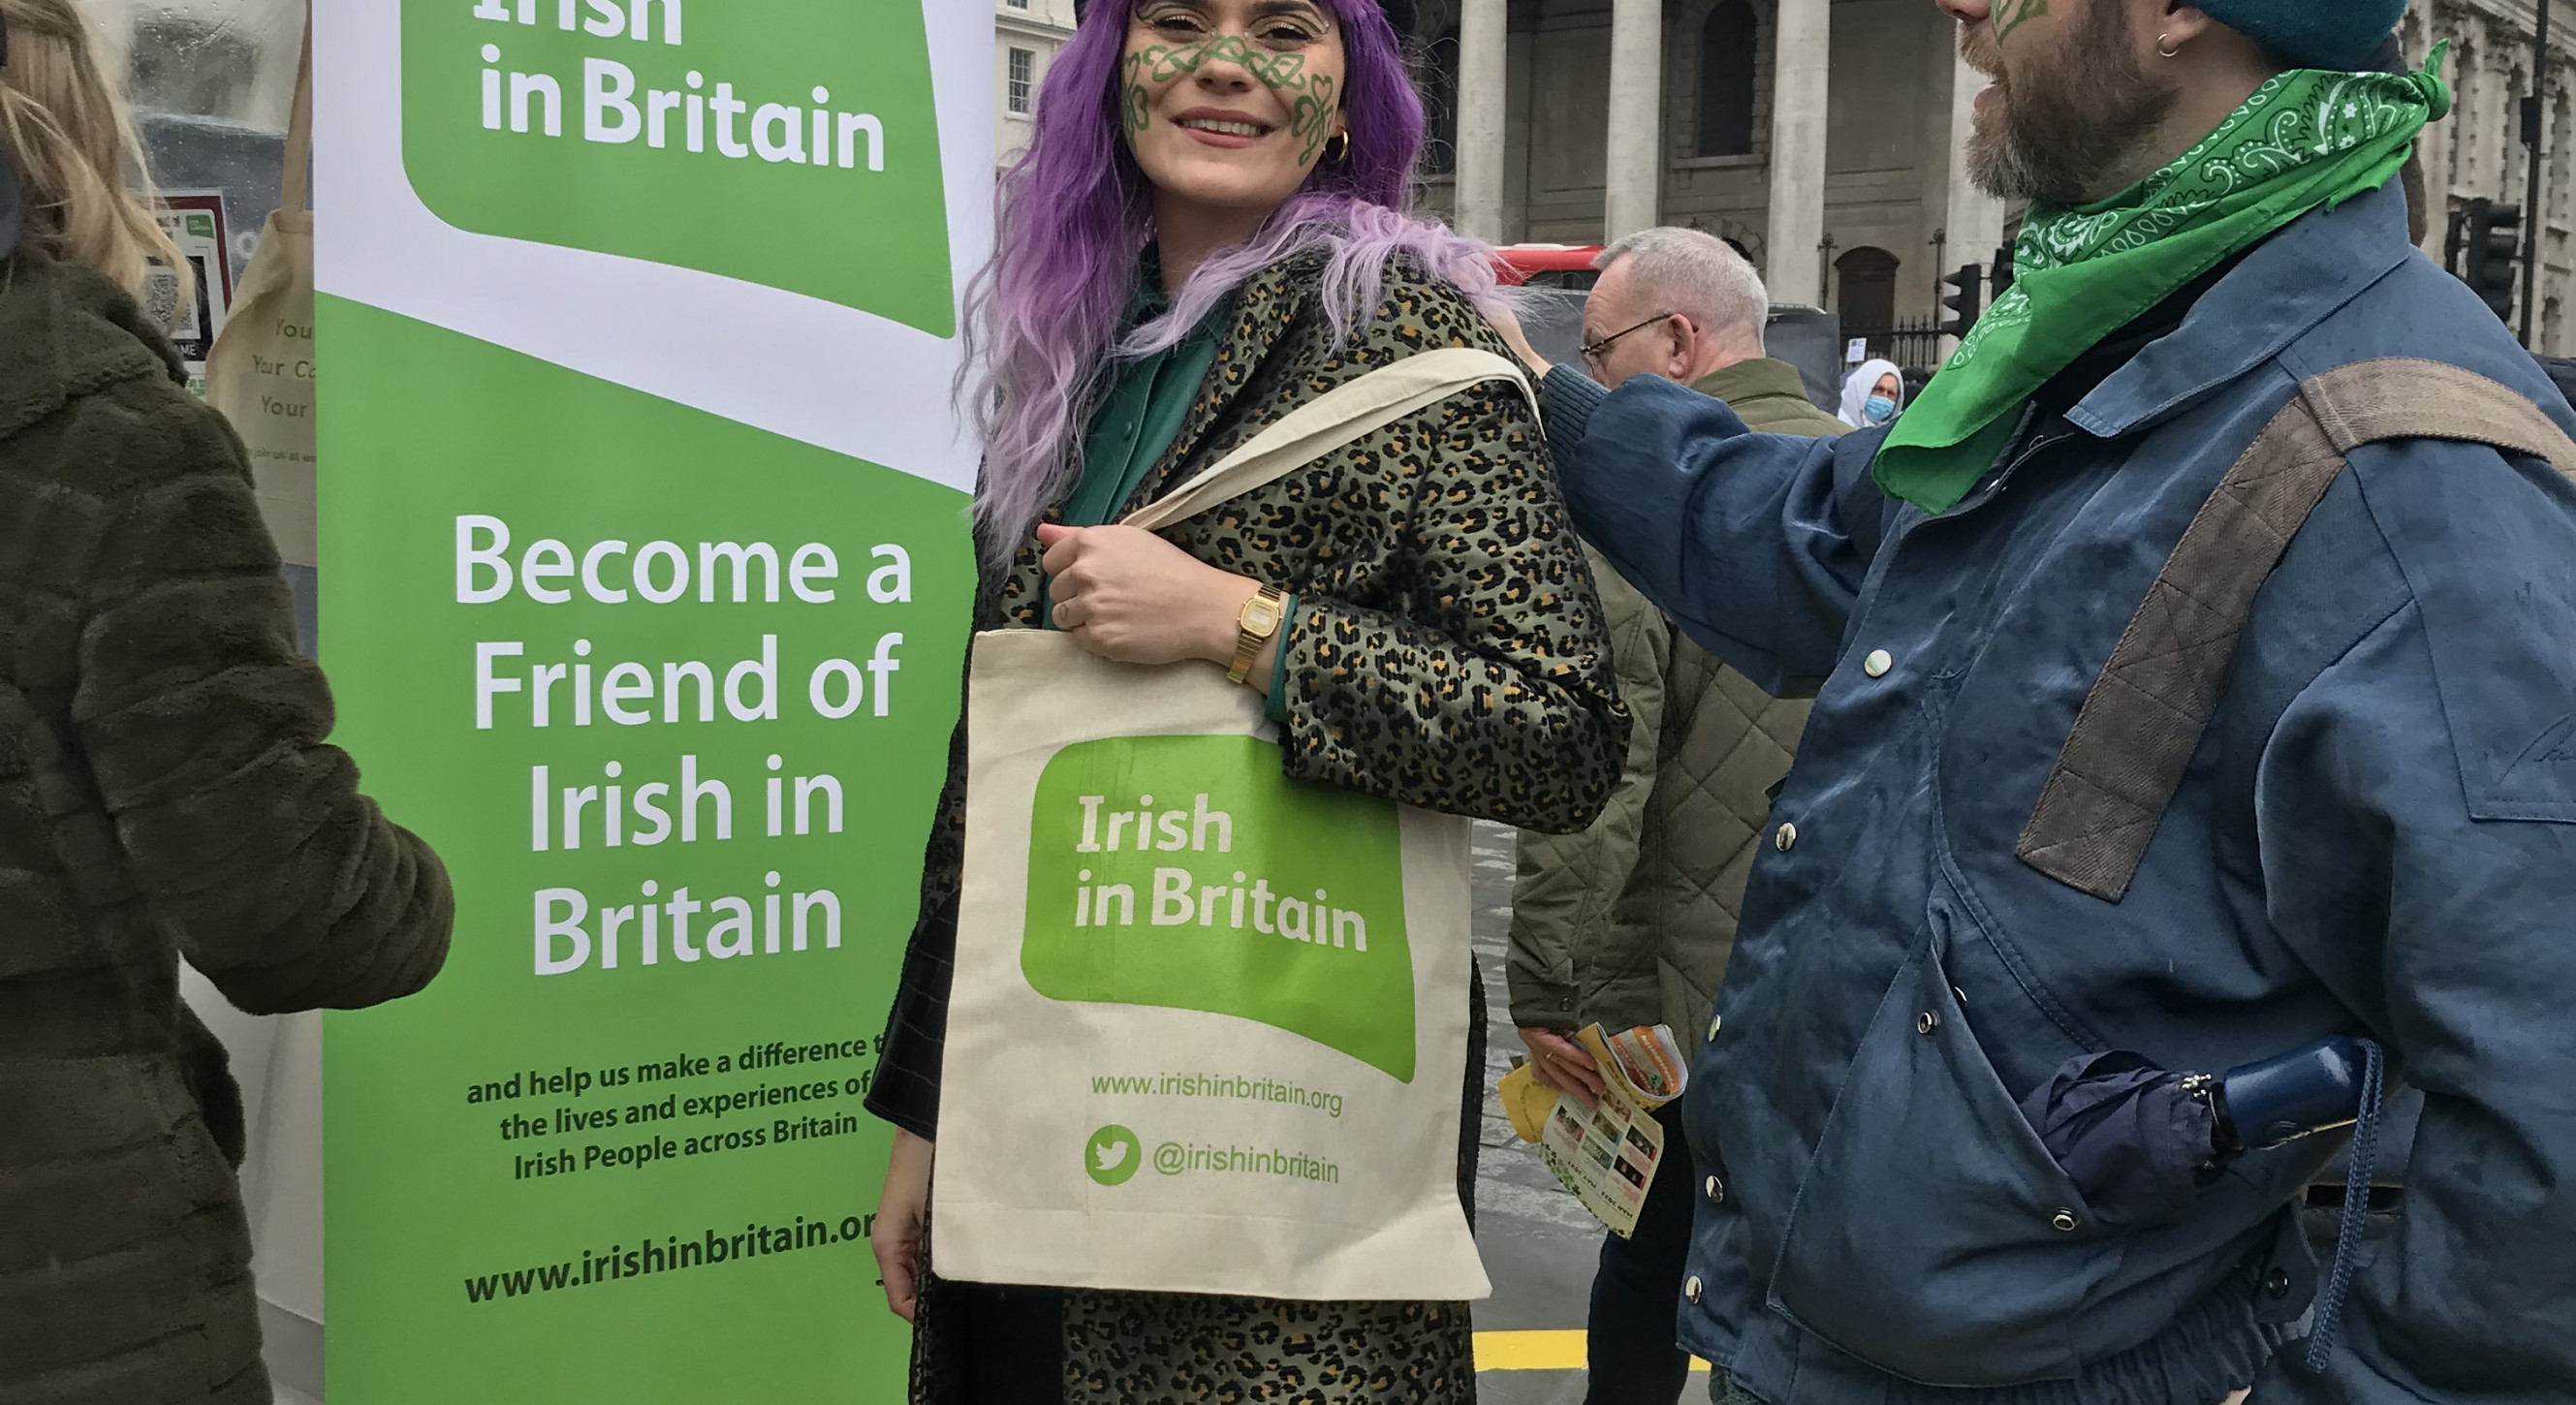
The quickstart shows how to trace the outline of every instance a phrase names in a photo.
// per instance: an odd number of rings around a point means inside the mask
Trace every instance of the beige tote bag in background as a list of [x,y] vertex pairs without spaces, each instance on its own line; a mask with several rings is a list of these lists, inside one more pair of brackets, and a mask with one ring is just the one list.
[[205,399],[227,417],[248,448],[257,500],[285,564],[310,567],[318,564],[316,519],[313,217],[308,207],[307,172],[311,126],[311,30],[308,16],[286,147],[280,207],[268,217],[224,329],[207,354]]

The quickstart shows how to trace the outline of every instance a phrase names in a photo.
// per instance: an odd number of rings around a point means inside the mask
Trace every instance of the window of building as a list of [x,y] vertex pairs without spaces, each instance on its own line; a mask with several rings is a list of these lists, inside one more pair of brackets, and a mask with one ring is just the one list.
[[128,90],[131,103],[145,111],[237,117],[247,106],[258,82],[260,53],[252,38],[235,26],[177,13],[162,12],[145,15],[136,22],[128,63]]
[[1453,28],[1431,41],[1424,52],[1419,81],[1426,112],[1426,136],[1421,165],[1427,175],[1453,175],[1456,171],[1460,61],[1460,44],[1457,30]]
[[1035,53],[1031,50],[1014,47],[1007,49],[1006,106],[1009,115],[1026,116],[1033,112]]
[[1005,8],[1025,10],[1030,9],[1029,0],[1004,0]]
[[1754,148],[1755,81],[1758,52],[1756,16],[1749,0],[1722,0],[1711,9],[1702,28],[1699,70],[1700,93],[1697,154],[1704,157],[1752,155]]

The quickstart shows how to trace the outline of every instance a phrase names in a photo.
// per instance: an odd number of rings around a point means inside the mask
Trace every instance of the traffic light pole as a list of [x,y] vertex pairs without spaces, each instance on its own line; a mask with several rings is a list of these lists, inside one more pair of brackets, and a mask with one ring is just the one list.
[[2523,292],[2519,336],[2526,347],[2533,347],[2535,310],[2542,267],[2542,232],[2546,223],[2542,212],[2545,99],[2548,91],[2549,45],[2552,0],[2537,0],[2532,95],[2525,101],[2523,126],[2528,158],[2523,260]]

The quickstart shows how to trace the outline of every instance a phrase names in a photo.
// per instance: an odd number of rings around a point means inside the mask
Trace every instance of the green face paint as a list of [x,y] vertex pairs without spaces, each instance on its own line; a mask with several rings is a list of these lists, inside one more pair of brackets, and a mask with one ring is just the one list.
[[1994,36],[1999,42],[2030,19],[2045,15],[2048,11],[2048,0],[1999,0],[1992,13],[1991,23]]
[[1150,121],[1149,99],[1147,91],[1135,76],[1139,55],[1131,55],[1124,61],[1129,74],[1123,85],[1121,99],[1121,119],[1123,128],[1131,138],[1145,131]]
[[1132,138],[1150,127],[1151,90],[1171,83],[1211,62],[1235,63],[1289,103],[1292,134],[1302,142],[1298,163],[1310,167],[1330,134],[1337,108],[1337,82],[1333,77],[1308,73],[1303,52],[1273,53],[1257,48],[1241,35],[1213,35],[1195,44],[1175,45],[1156,43],[1127,53],[1120,97],[1122,127]]
[[1292,134],[1303,139],[1299,160],[1300,166],[1311,166],[1329,134],[1336,109],[1334,79],[1318,75],[1312,79],[1312,92],[1299,95],[1292,105]]

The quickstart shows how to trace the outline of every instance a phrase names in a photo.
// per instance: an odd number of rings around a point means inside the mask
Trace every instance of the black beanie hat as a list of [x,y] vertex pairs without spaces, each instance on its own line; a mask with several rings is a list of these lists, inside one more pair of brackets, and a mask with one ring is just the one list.
[[[1412,0],[1379,0],[1379,5],[1390,25],[1400,39],[1411,37],[1416,21],[1416,7]],[[1078,25],[1086,7],[1085,0],[1075,0],[1074,9]]]

